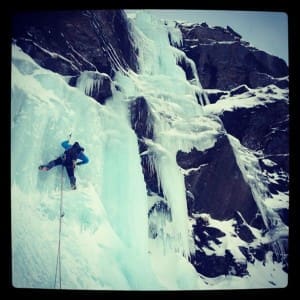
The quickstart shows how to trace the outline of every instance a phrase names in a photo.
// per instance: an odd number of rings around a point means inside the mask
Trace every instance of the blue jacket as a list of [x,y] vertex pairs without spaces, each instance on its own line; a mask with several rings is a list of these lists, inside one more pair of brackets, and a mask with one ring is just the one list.
[[[79,165],[88,163],[89,161],[88,157],[82,152],[81,151],[78,157],[81,161],[75,164]],[[68,140],[61,142],[62,147],[67,150],[68,149],[72,147],[72,146],[69,142]]]

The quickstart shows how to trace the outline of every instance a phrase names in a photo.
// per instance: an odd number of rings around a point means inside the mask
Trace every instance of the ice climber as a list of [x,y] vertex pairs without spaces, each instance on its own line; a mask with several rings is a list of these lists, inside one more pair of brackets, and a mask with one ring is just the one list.
[[[54,160],[50,161],[47,165],[43,165],[39,166],[39,170],[45,171],[49,170],[55,166],[59,165],[63,165],[66,168],[72,189],[76,189],[76,178],[74,175],[75,166],[88,163],[89,161],[88,157],[82,152],[84,152],[84,148],[80,146],[78,142],[76,142],[72,145],[70,144],[68,140],[61,142],[62,147],[65,149],[64,154],[60,156]],[[78,159],[81,161],[77,162],[77,160]]]

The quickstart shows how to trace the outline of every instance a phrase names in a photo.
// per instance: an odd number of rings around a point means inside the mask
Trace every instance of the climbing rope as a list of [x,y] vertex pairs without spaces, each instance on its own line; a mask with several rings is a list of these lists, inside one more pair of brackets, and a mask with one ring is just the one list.
[[59,287],[61,290],[61,237],[62,223],[62,219],[64,215],[63,210],[63,166],[62,164],[61,180],[61,184],[60,203],[60,208],[59,227],[59,232],[58,249],[57,254],[56,269],[55,274],[54,289],[56,286],[57,277],[59,277]]

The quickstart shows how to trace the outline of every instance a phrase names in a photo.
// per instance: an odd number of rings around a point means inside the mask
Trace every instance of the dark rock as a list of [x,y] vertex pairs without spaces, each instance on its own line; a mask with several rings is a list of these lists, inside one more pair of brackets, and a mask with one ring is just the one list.
[[[22,50],[33,58],[37,64],[44,68],[48,69],[61,74],[62,75],[77,75],[80,73],[80,69],[70,61],[61,56],[51,53],[46,49],[41,47],[37,44],[31,40],[25,39],[20,38],[17,42],[17,44]],[[91,69],[89,65],[87,69]]]
[[248,274],[247,269],[247,263],[236,262],[233,256],[227,248],[225,251],[225,256],[218,256],[214,254],[209,256],[204,253],[200,251],[196,251],[195,255],[193,255],[191,261],[194,266],[199,273],[205,276],[210,277],[216,277],[222,275],[233,275],[242,277]]
[[277,210],[277,212],[281,219],[285,225],[289,226],[289,210],[286,208],[281,208]]
[[250,253],[258,260],[264,262],[266,257],[265,257],[267,252],[271,249],[270,248],[269,244],[261,244],[255,248],[251,247],[248,249],[250,249]]
[[[287,173],[289,172],[289,107],[287,102],[283,100],[270,103],[261,102],[265,105],[261,105],[249,108],[237,108],[231,112],[224,112],[220,117],[227,132],[239,139],[242,144],[248,148],[262,153],[258,161],[265,177],[265,181],[268,186],[268,196],[275,195],[279,192],[289,192],[289,177]],[[258,225],[262,222],[258,218],[254,223]],[[271,96],[275,92],[270,88],[268,91]],[[276,174],[275,178],[273,174]]]
[[279,79],[273,83],[275,84],[275,85],[282,89],[288,89],[289,87],[289,80],[287,79]]
[[277,101],[272,103],[264,103],[264,105],[257,106],[250,108],[237,108],[233,111],[224,111],[220,117],[227,132],[239,139],[242,144],[248,148],[256,151],[260,150],[272,160],[278,164],[283,170],[288,171],[289,169],[289,107],[287,102],[283,101]]
[[212,250],[215,250],[209,245],[213,244],[210,242],[212,242],[216,244],[220,244],[221,243],[219,239],[218,238],[225,236],[225,233],[218,229],[219,228],[212,227],[208,225],[207,221],[202,218],[196,218],[195,220],[196,222],[194,226],[193,224],[193,233],[196,238],[195,239],[195,243],[200,250],[204,247],[206,247]]
[[235,231],[239,238],[248,243],[250,243],[254,241],[255,237],[252,232],[248,225],[245,222],[239,213],[236,212],[235,215],[236,224],[234,226]]
[[238,86],[245,84],[251,88],[262,87],[274,83],[283,86],[287,83],[277,79],[288,75],[288,67],[284,61],[277,57],[249,46],[247,42],[241,41],[241,36],[228,26],[226,29],[218,26],[212,28],[207,26],[197,25],[188,25],[183,23],[178,25],[183,35],[183,44],[181,48],[186,54],[190,58],[195,62],[197,69],[199,78],[203,88],[208,89],[230,90]]
[[77,80],[79,76],[72,76],[69,78],[69,82],[68,82],[70,86],[75,87],[76,87]]
[[195,256],[194,254],[191,258],[191,262],[194,266],[198,273],[203,274],[203,275],[209,277],[216,277],[221,275],[228,274],[228,267],[226,264],[225,257],[221,256],[217,256],[214,254],[210,256],[205,255],[205,253],[198,251],[196,251]]
[[235,231],[240,238],[244,241],[248,243],[252,243],[255,238],[251,230],[247,225],[243,224],[244,225],[237,226],[235,229]]
[[[250,68],[251,70],[251,66],[255,67],[258,72],[265,73],[271,76],[276,78],[279,77],[283,77],[288,75],[288,68],[284,60],[275,56],[269,54],[265,52],[260,50],[254,49],[249,53],[245,62],[247,64],[251,64]],[[251,58],[249,57],[252,56]]]
[[208,26],[205,22],[200,25],[196,24],[191,25],[182,23],[183,24],[179,24],[179,28],[180,28],[183,34],[183,36],[184,42],[188,42],[185,40],[197,40],[197,43],[210,43],[214,41],[236,41],[240,39],[240,36],[236,34],[233,30],[229,30],[221,27],[220,26],[216,26],[212,28]]
[[213,236],[213,238],[217,238],[225,236],[225,233],[218,229],[214,227],[208,226],[207,227],[206,225],[205,230],[209,236]]
[[[71,77],[71,83],[69,82],[70,85],[73,86],[73,84],[84,90],[85,94],[89,96],[94,98],[95,100],[101,104],[105,104],[107,98],[111,97],[112,95],[112,80],[107,74],[89,71],[84,71],[81,76],[77,76]],[[87,86],[80,86],[84,84],[85,84],[85,80],[88,78],[89,83],[88,83],[90,86],[90,82],[94,82],[92,86],[85,87]]]
[[[160,185],[160,183],[158,179],[157,172],[155,168],[152,164],[152,161],[149,155],[145,155],[141,156],[141,163],[143,171],[143,173],[147,189],[149,193],[154,193],[160,196],[160,197],[164,197],[163,189]],[[141,142],[142,146],[139,145],[140,149],[144,146]]]
[[259,229],[263,229],[264,231],[265,227],[265,224],[263,220],[262,216],[260,212],[258,212],[253,220],[252,219],[251,226],[252,226]]
[[107,76],[108,77],[104,76],[101,80],[101,84],[99,84],[99,87],[93,89],[90,95],[92,97],[102,104],[105,104],[106,99],[112,96],[112,91],[111,87],[112,83],[111,79]]
[[12,37],[16,40],[16,44],[21,48],[42,66],[63,75],[79,75],[83,70],[96,71],[108,74],[111,78],[120,67],[126,69],[130,68],[137,72],[138,67],[135,49],[131,41],[129,26],[124,11],[118,10],[66,10],[64,11],[46,11],[24,12],[16,13],[13,17]]
[[[107,98],[112,96],[111,83],[111,79],[117,70],[126,70],[130,68],[137,72],[138,67],[135,49],[132,43],[129,25],[124,11],[118,10],[69,10],[64,11],[48,11],[22,12],[16,13],[13,17],[13,26],[12,31],[15,42],[23,51],[29,55],[41,66],[65,76],[71,76],[69,83],[72,87],[76,85],[83,71],[92,71],[94,77],[102,77],[94,79],[97,83],[94,88],[86,93],[103,105]],[[108,74],[104,77],[102,74]]]
[[208,92],[207,95],[209,100],[211,104],[215,103],[223,96],[228,94],[228,92],[218,91],[214,92],[210,91],[206,91]]
[[243,85],[239,86],[235,88],[230,91],[230,96],[232,96],[244,93],[249,91],[249,89],[246,85]]
[[177,61],[177,63],[185,72],[187,81],[188,80],[191,80],[195,78],[195,75],[192,68],[191,64],[186,60],[182,57]]
[[229,26],[227,26],[226,29],[235,36],[239,39],[243,38],[242,37],[241,35],[236,32]]
[[153,123],[150,111],[147,103],[145,98],[143,97],[139,97],[132,101],[130,105],[131,124],[138,138],[140,139],[144,137],[150,139],[154,138],[153,137]]
[[243,246],[239,246],[239,248],[240,252],[244,255],[248,262],[249,262],[253,264],[255,261],[255,260],[253,256],[250,252],[248,248]]
[[271,84],[273,84],[278,81],[266,73],[262,73],[257,71],[252,71],[248,73],[248,75],[247,80],[250,87],[264,87]]
[[147,153],[148,147],[145,142],[143,138],[152,139],[153,137],[153,123],[151,114],[147,103],[145,97],[139,97],[131,102],[130,107],[131,125],[136,134],[138,138],[139,152],[141,155],[141,163],[144,177],[147,189],[149,193],[154,193],[163,198],[163,191],[158,180],[157,173],[153,164],[153,160],[151,156],[151,153]]
[[184,169],[197,168],[202,165],[198,171],[194,171],[185,176],[185,184],[187,189],[193,194],[194,198],[192,205],[189,209],[195,213],[208,213],[214,218],[220,220],[227,220],[233,218],[236,212],[239,211],[248,224],[252,226],[258,212],[258,209],[252,195],[251,190],[245,181],[236,161],[233,151],[226,135],[220,135],[213,147],[202,152],[195,149],[188,153],[180,151],[177,154],[177,163]]

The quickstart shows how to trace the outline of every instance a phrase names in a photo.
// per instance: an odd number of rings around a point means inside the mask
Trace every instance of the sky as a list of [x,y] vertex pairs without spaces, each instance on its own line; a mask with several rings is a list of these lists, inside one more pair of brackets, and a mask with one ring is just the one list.
[[[158,17],[171,20],[181,21],[185,21],[193,23],[200,23],[205,22],[210,26],[220,26],[224,27],[229,26],[242,36],[242,39],[249,42],[254,47],[281,58],[288,64],[289,59],[288,54],[288,15],[283,12],[255,11],[239,11],[203,10],[189,10],[179,9],[175,10],[163,9],[147,9],[150,13]],[[126,12],[133,12],[137,10],[126,10]]]

